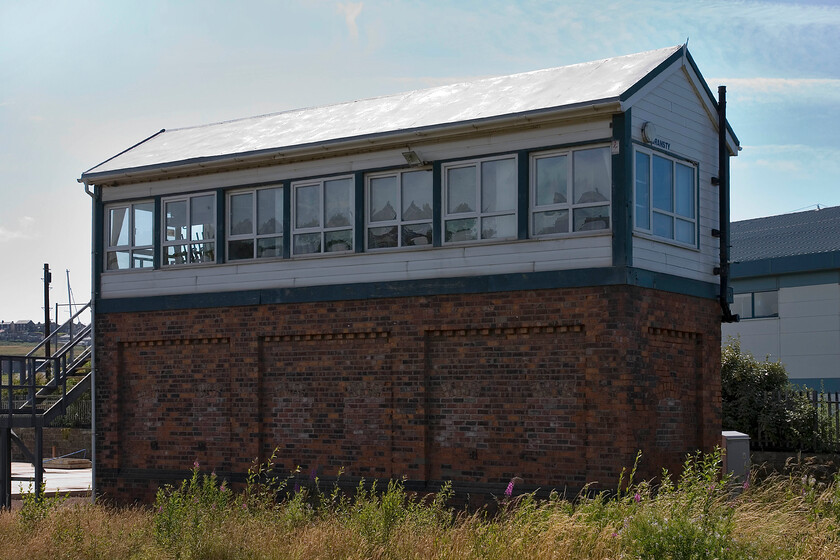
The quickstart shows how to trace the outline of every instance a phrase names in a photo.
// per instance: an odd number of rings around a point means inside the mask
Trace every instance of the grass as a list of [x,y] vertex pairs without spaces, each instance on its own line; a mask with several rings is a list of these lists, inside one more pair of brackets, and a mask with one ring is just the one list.
[[345,495],[334,488],[322,489],[317,478],[301,488],[290,488],[291,479],[273,477],[271,462],[254,467],[244,490],[236,493],[213,475],[203,474],[196,465],[190,478],[178,486],[161,488],[153,508],[114,509],[103,505],[65,505],[27,501],[19,511],[0,514],[0,556],[11,558],[51,559],[70,558],[199,559],[375,558],[380,559],[544,559],[828,559],[840,556],[840,479],[821,485],[808,476],[773,478],[754,484],[736,484],[720,475],[719,453],[689,456],[678,479],[664,473],[658,485],[633,481],[633,470],[611,494],[581,495],[572,501],[555,494],[545,501],[501,487],[497,512],[491,516],[486,509],[472,514],[456,511],[445,505],[452,494],[446,486],[438,495],[421,500],[407,493],[399,480],[379,489],[360,483],[354,495]]
[[[36,343],[0,341],[0,355],[17,356],[24,356],[35,347]],[[42,348],[36,355],[41,356],[45,355]]]

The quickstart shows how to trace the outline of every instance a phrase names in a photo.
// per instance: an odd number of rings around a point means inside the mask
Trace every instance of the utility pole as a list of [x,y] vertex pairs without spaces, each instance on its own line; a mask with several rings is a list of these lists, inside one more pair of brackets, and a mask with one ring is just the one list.
[[44,311],[45,315],[44,326],[44,337],[46,341],[45,346],[45,356],[46,360],[49,360],[51,356],[51,351],[49,339],[51,333],[50,316],[50,309],[49,294],[51,279],[51,275],[48,263],[44,263],[44,274],[43,278],[44,282]]

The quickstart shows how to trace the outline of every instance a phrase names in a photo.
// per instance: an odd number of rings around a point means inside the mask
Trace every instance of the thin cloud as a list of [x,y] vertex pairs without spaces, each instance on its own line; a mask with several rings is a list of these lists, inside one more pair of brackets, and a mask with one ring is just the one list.
[[359,35],[358,28],[356,21],[361,12],[364,4],[361,2],[355,3],[349,2],[347,3],[339,3],[337,6],[338,12],[344,15],[345,21],[350,35],[353,40],[357,40]]
[[8,228],[0,225],[0,243],[24,240],[33,239],[37,237],[34,232],[34,228],[36,224],[36,220],[33,217],[25,216],[18,218],[17,228]]
[[758,101],[775,101],[806,98],[810,100],[829,102],[840,102],[840,79],[782,78],[759,78],[731,78],[727,79],[717,78],[710,80],[710,83],[726,84],[732,95],[737,96],[745,100]]

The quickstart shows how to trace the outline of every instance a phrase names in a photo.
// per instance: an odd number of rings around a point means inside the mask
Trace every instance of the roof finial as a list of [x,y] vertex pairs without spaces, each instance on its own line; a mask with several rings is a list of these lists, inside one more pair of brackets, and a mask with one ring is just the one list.
[[688,35],[684,44],[684,45],[687,49],[687,46],[689,41],[689,37]]

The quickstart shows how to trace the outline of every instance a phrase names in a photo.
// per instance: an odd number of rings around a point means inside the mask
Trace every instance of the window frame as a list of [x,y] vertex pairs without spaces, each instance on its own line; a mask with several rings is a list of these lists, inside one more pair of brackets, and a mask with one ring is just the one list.
[[[518,168],[519,162],[519,154],[515,153],[504,154],[446,162],[440,166],[441,202],[441,244],[445,246],[482,243],[491,243],[515,240],[518,238],[519,190],[520,189]],[[489,162],[499,161],[512,160],[514,168],[513,205],[511,210],[491,211],[482,211],[482,165]],[[468,212],[450,213],[448,207],[449,185],[449,170],[463,168],[475,167],[476,171],[474,210]],[[486,218],[496,218],[512,216],[514,225],[512,234],[507,236],[486,238],[482,237],[482,220]],[[446,239],[447,227],[447,222],[475,219],[477,226],[477,238],[469,239],[451,241]]]
[[[356,249],[356,221],[355,178],[353,174],[343,174],[341,175],[331,176],[293,181],[290,185],[291,206],[290,211],[291,216],[289,236],[290,254],[291,258],[302,258],[329,255],[355,254]],[[334,226],[330,227],[325,225],[325,186],[329,181],[348,181],[349,202],[348,207],[350,214],[349,225]],[[318,194],[319,226],[297,227],[297,211],[298,189],[312,186],[318,186]],[[350,231],[350,248],[340,251],[327,251],[325,240],[327,234],[342,231]],[[300,253],[295,252],[296,236],[309,234],[320,234],[320,250],[316,252]]]
[[[160,225],[161,237],[160,241],[161,253],[160,264],[162,268],[177,268],[191,266],[204,266],[216,264],[218,255],[216,246],[218,239],[218,197],[216,191],[204,192],[165,197],[161,198],[161,210]],[[191,240],[192,216],[192,200],[204,197],[212,197],[212,207],[210,214],[212,220],[213,238]],[[167,203],[186,202],[185,222],[188,232],[188,238],[169,240],[167,236]],[[181,262],[169,263],[169,256],[166,249],[180,245],[187,245],[187,262]],[[194,252],[191,245],[199,243],[208,244],[211,252],[207,260],[193,261]]]
[[[699,230],[700,217],[699,212],[699,166],[698,162],[648,147],[635,144],[633,154],[632,176],[633,192],[633,230],[650,236],[656,239],[686,248],[698,249],[700,241]],[[670,194],[672,211],[655,207],[654,197],[654,158],[659,158],[670,162],[671,190]],[[678,201],[678,188],[677,173],[678,165],[684,166],[690,170],[690,176],[692,180],[692,193],[690,199],[693,215],[689,217],[679,213],[677,209]],[[640,205],[639,194],[638,153],[646,155],[648,159],[647,188],[646,208],[647,212],[647,227],[639,224]],[[663,235],[655,232],[654,221],[656,215],[671,219],[671,236]],[[677,239],[677,221],[688,222],[691,226],[693,241],[689,242]]]
[[[418,169],[408,168],[393,171],[369,173],[365,175],[364,206],[365,213],[364,236],[364,250],[373,252],[403,250],[415,250],[421,248],[430,248],[434,246],[434,239],[429,239],[428,244],[408,245],[403,244],[403,228],[407,226],[428,224],[430,234],[434,236],[434,169]],[[403,215],[403,176],[411,173],[428,173],[429,182],[428,186],[431,214],[428,218],[413,220],[404,220]],[[371,205],[372,198],[371,194],[372,182],[377,179],[389,178],[396,177],[397,181],[396,189],[397,193],[397,216],[393,220],[371,221]],[[397,245],[392,247],[370,247],[370,230],[381,227],[397,227]]]
[[[762,290],[749,292],[745,292],[734,294],[734,297],[743,296],[749,296],[750,310],[750,316],[744,316],[740,314],[740,319],[746,320],[761,319],[770,319],[779,317],[778,309],[779,305],[778,300],[779,289],[774,290]],[[758,294],[769,294],[772,293],[776,295],[775,302],[775,306],[776,312],[771,314],[763,315],[756,315],[756,309],[755,296]]]
[[[285,214],[284,206],[285,186],[282,182],[261,187],[238,189],[234,189],[226,192],[225,240],[225,257],[227,262],[240,262],[259,261],[283,258],[286,243],[288,243],[288,236],[284,226]],[[279,192],[281,210],[277,221],[280,225],[280,233],[276,232],[264,234],[259,233],[258,211],[259,207],[258,192],[268,190],[275,190]],[[235,195],[252,194],[251,216],[253,227],[253,232],[245,234],[234,234],[230,231],[234,225],[230,213],[233,207],[231,200]],[[280,237],[281,241],[278,254],[267,256],[258,256],[258,250],[259,240],[276,238]],[[231,243],[238,241],[253,241],[252,254],[251,258],[232,258]]]
[[[613,228],[612,203],[612,163],[608,145],[602,144],[593,144],[546,151],[532,152],[529,158],[529,211],[528,230],[530,238],[539,239],[572,236],[587,236],[611,233]],[[606,201],[574,203],[574,190],[575,168],[574,157],[575,153],[595,149],[601,149],[606,150],[609,157],[607,168],[609,177],[605,186]],[[566,168],[566,202],[539,205],[537,196],[538,180],[537,160],[562,156],[567,157]],[[607,227],[593,230],[575,230],[575,210],[606,207]],[[560,212],[565,210],[567,214],[567,229],[563,232],[537,233],[535,226],[535,216],[542,213],[553,212]]]
[[[105,229],[104,272],[114,272],[130,270],[149,270],[154,269],[154,253],[155,245],[154,241],[155,221],[154,199],[144,199],[104,205],[105,223]],[[129,221],[128,227],[129,241],[128,245],[111,245],[111,221],[112,211],[121,208],[126,209]],[[151,239],[149,244],[137,245],[136,239],[135,207],[141,205],[151,205],[152,222],[150,230]],[[128,251],[129,264],[128,268],[109,268],[109,254]],[[151,259],[147,260],[151,266],[134,266],[135,251],[146,250],[151,251]]]

